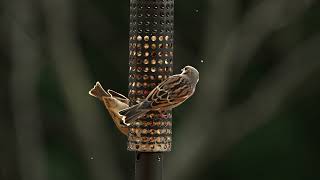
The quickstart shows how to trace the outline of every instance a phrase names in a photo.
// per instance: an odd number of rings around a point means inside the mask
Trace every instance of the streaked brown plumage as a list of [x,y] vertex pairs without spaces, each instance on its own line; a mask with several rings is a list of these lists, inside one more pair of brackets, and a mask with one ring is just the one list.
[[128,124],[144,115],[150,111],[164,111],[172,109],[178,106],[193,95],[197,84],[199,80],[199,73],[193,66],[187,66],[183,68],[181,74],[171,76],[165,80],[150,92],[146,99],[136,105],[126,109],[119,112],[121,116],[122,115],[126,117],[123,118],[125,124]]
[[123,118],[119,113],[119,111],[123,110],[129,107],[129,99],[125,97],[125,96],[114,91],[109,89],[106,92],[98,81],[95,85],[89,92],[90,95],[97,98],[104,103],[105,106],[113,120],[117,127],[123,134],[128,135],[128,131],[129,131],[128,127],[122,124],[122,120]]

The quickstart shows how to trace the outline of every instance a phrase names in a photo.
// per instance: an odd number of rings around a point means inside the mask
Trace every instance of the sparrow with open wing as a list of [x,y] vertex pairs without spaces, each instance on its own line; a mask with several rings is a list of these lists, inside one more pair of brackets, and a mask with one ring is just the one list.
[[181,70],[183,73],[171,76],[162,82],[150,92],[148,96],[144,100],[137,104],[126,109],[120,111],[119,114],[123,116],[122,120],[123,120],[125,124],[129,125],[131,122],[136,120],[144,115],[150,111],[164,111],[173,109],[181,104],[193,95],[197,84],[199,80],[199,73],[193,66],[187,66]]
[[123,95],[109,89],[106,92],[98,81],[95,85],[89,92],[90,95],[97,98],[103,102],[105,106],[113,120],[117,127],[123,134],[128,135],[128,131],[129,131],[128,127],[123,124],[122,121],[123,117],[118,112],[129,107],[129,104],[130,100]]

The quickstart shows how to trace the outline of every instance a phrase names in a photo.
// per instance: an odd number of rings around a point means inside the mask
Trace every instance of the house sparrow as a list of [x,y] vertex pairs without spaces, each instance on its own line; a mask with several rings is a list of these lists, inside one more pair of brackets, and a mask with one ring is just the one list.
[[183,73],[171,76],[162,82],[150,92],[146,99],[135,105],[123,110],[118,113],[124,116],[122,120],[127,125],[146,114],[147,112],[152,111],[163,111],[170,110],[178,106],[192,96],[195,90],[197,84],[199,80],[199,73],[193,66],[187,66],[181,70]]
[[105,106],[113,120],[117,127],[123,134],[128,135],[128,131],[129,131],[128,127],[122,124],[122,121],[123,117],[118,112],[129,107],[129,102],[130,100],[123,95],[109,89],[110,90],[105,91],[99,82],[98,81],[95,85],[89,92],[90,95],[97,98],[104,103]]

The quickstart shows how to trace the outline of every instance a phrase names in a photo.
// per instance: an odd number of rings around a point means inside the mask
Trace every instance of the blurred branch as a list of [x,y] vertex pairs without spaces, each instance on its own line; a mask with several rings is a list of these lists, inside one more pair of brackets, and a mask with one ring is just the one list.
[[[249,62],[265,39],[272,33],[282,28],[296,20],[302,16],[311,6],[316,1],[314,0],[303,1],[299,0],[270,0],[266,1],[263,1],[260,3],[248,13],[246,15],[242,24],[232,33],[231,33],[226,42],[227,46],[231,46],[235,45],[233,53],[228,55],[232,56],[227,59],[233,67],[233,71],[234,77],[240,77],[246,69]],[[219,56],[218,54],[218,59],[226,57],[227,53],[222,52]]]
[[[320,53],[318,50],[320,43],[320,34],[318,34],[299,47],[284,60],[282,64],[281,64],[262,81],[255,92],[245,103],[239,105],[223,114],[219,119],[229,126],[227,126],[222,129],[223,135],[221,138],[220,144],[216,144],[214,138],[211,144],[215,152],[211,157],[215,159],[219,157],[229,147],[237,142],[243,137],[255,129],[263,125],[269,121],[273,115],[281,109],[282,105],[295,89],[301,85],[304,81],[316,71],[320,69],[320,61],[316,60],[320,58]],[[209,136],[213,134],[210,133]]]
[[[113,152],[115,152],[111,145],[112,141],[109,136],[98,123],[102,119],[95,105],[97,103],[88,95],[88,91],[92,86],[94,82],[90,83],[89,74],[85,66],[81,51],[77,45],[75,39],[74,21],[73,16],[74,16],[73,1],[67,0],[44,0],[44,7],[46,15],[46,20],[49,37],[49,46],[56,69],[57,74],[64,91],[66,101],[70,110],[71,110],[73,123],[77,134],[82,143],[84,152],[84,157],[88,160],[89,168],[92,174],[92,179],[100,180],[111,179],[117,180],[122,179],[121,175],[120,166],[118,165]],[[94,160],[90,160],[90,156],[94,153]]]
[[42,123],[39,117],[39,106],[36,93],[36,85],[39,75],[39,63],[40,57],[39,46],[39,42],[31,38],[31,35],[36,33],[36,28],[35,15],[36,9],[32,5],[32,1],[12,1],[6,3],[9,13],[11,29],[12,57],[13,61],[12,62],[13,67],[12,70],[11,88],[13,117],[16,130],[17,146],[18,158],[20,167],[21,179],[26,180],[44,180],[48,179],[47,174],[47,166],[42,139],[43,135]]
[[[235,51],[226,44],[227,38],[232,32],[238,21],[237,16],[238,15],[239,1],[235,0],[229,0],[223,1],[215,0],[209,2],[210,8],[209,12],[209,16],[207,25],[208,31],[206,44],[204,52],[205,56],[207,60],[205,61],[206,65],[202,71],[201,76],[201,83],[206,85],[206,89],[203,89],[203,93],[209,94],[215,96],[215,102],[210,102],[211,112],[218,112],[222,107],[225,101],[227,91],[228,87],[228,76],[230,69],[230,62],[224,59],[226,57],[231,54]],[[220,53],[224,55],[219,56]]]
[[[230,79],[230,74],[232,70],[234,77],[239,77],[245,70],[251,58],[265,38],[273,32],[283,27],[299,17],[312,5],[313,0],[310,0],[308,4],[304,1],[296,0],[266,0],[268,1],[263,1],[247,13],[242,23],[231,30],[235,23],[229,25],[219,31],[207,31],[211,32],[208,36],[208,42],[207,49],[205,51],[206,56],[210,59],[202,71],[202,82],[208,87],[202,92],[215,97],[215,102],[210,102],[212,107],[216,108],[215,112],[222,108],[228,88],[228,83]],[[210,17],[209,27],[214,26],[217,19]],[[226,13],[232,14],[225,8],[218,8]],[[232,22],[232,18],[229,18],[218,21],[219,22],[228,20]],[[234,4],[230,4],[231,7],[235,6]],[[231,11],[233,10],[236,8],[231,8]],[[216,32],[218,35],[213,34]],[[217,47],[215,49],[211,47]],[[228,34],[224,32],[229,32]]]
[[[235,124],[225,122],[220,118],[216,120],[218,113],[224,104],[225,95],[228,90],[228,83],[231,69],[236,64],[241,71],[245,70],[247,64],[261,42],[272,32],[282,27],[298,17],[310,6],[312,1],[308,4],[302,1],[274,0],[269,1],[264,1],[250,11],[242,23],[232,32],[226,37],[225,42],[221,49],[215,51],[211,51],[212,46],[208,43],[207,56],[209,58],[215,59],[215,61],[206,61],[206,66],[202,69],[202,73],[200,83],[197,94],[201,94],[202,97],[212,97],[214,102],[206,101],[202,98],[197,98],[192,113],[187,113],[183,119],[184,123],[177,133],[175,149],[177,153],[172,153],[168,160],[168,167],[167,180],[176,179],[182,177],[195,166],[194,161],[199,157],[201,149],[205,149],[207,143],[214,139],[216,144],[224,143],[223,137],[225,133],[222,129],[234,128]],[[199,115],[208,119],[201,119],[201,123],[195,123]],[[209,35],[209,42],[216,42]],[[186,140],[188,141],[188,146],[184,145]],[[214,132],[213,134],[207,135],[208,132]],[[211,127],[206,131],[204,127]],[[216,155],[216,150],[211,154]],[[201,87],[202,83],[206,87]],[[239,116],[236,119],[243,118]],[[241,127],[242,124],[236,124]]]

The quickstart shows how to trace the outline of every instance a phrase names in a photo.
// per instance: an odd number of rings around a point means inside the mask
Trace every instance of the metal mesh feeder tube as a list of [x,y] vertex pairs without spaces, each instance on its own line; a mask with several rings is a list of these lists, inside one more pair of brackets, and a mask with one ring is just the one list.
[[[132,105],[146,98],[151,91],[161,82],[173,74],[173,36],[174,14],[174,0],[130,0],[130,24],[129,47],[129,98]],[[167,152],[171,151],[172,135],[172,114],[170,110],[162,113],[155,111],[148,113],[144,116],[140,118],[130,125],[128,137],[128,150],[140,152]]]

